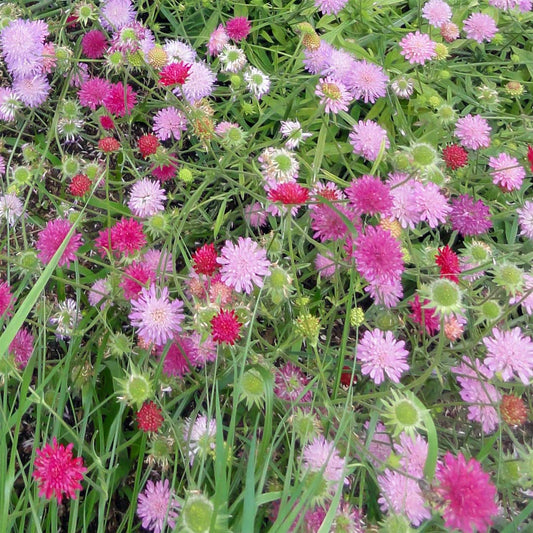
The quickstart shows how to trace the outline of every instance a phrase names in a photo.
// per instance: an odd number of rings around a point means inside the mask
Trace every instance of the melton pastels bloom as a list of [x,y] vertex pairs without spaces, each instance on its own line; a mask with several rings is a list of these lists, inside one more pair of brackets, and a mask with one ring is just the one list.
[[130,85],[124,86],[122,82],[118,82],[115,84],[111,84],[106,95],[103,97],[103,104],[108,112],[117,116],[121,117],[126,115],[130,115],[137,101],[137,95]]
[[166,199],[166,192],[157,182],[144,178],[135,183],[132,188],[128,202],[128,206],[134,215],[143,218],[152,216],[159,212],[164,211],[164,202]]
[[525,169],[521,166],[516,158],[512,157],[506,153],[502,153],[495,157],[490,157],[489,160],[488,166],[494,170],[491,173],[494,184],[499,186],[503,191],[508,192],[520,189],[523,181],[526,175]]
[[349,204],[358,215],[363,214],[387,216],[390,215],[393,204],[389,186],[383,182],[378,177],[370,175],[364,175],[359,178],[351,182],[350,186],[345,189],[345,193],[349,200]]
[[449,5],[442,0],[429,0],[422,9],[423,16],[434,28],[440,28],[444,24],[450,22],[452,17],[452,11]]
[[322,14],[333,14],[337,15],[345,6],[349,0],[315,0],[315,6],[320,10]]
[[[38,258],[45,264],[49,264],[54,255],[63,243],[72,227],[72,224],[67,220],[59,219],[49,221],[44,229],[39,232],[38,240],[35,247],[39,250]],[[58,261],[58,266],[66,265],[68,269],[71,262],[76,259],[76,253],[82,242],[81,233],[75,232],[70,237],[67,245]]]
[[11,288],[7,282],[0,282],[0,319],[6,313],[10,316],[13,304],[15,300],[11,292]]
[[168,288],[164,287],[159,290],[153,284],[148,289],[143,287],[137,299],[132,301],[132,312],[128,315],[132,325],[138,329],[138,334],[144,341],[158,345],[163,345],[181,331],[181,323],[184,317],[182,311],[184,303],[179,300],[169,301]]
[[22,369],[26,367],[33,353],[34,345],[34,337],[28,329],[22,327],[16,334],[9,346],[8,353],[14,356],[14,361],[18,368]]
[[401,54],[408,60],[410,64],[418,64],[422,65],[436,56],[436,43],[426,34],[421,33],[417,30],[416,32],[407,34],[400,42]]
[[187,118],[183,112],[173,107],[168,107],[158,111],[154,117],[153,122],[153,130],[155,134],[160,141],[164,141],[169,139],[172,137],[176,140],[180,140],[182,132],[186,131],[187,127]]
[[189,76],[191,65],[187,64],[182,61],[170,63],[162,69],[159,74],[159,83],[164,86],[168,86],[183,85]]
[[386,130],[374,121],[368,120],[365,121],[361,120],[353,126],[352,131],[349,135],[349,141],[353,148],[354,153],[363,157],[370,161],[374,161],[378,156],[381,150],[382,146],[387,150],[390,145]]
[[441,506],[446,528],[458,529],[463,533],[486,532],[493,523],[492,519],[498,512],[498,507],[495,502],[497,491],[496,487],[491,483],[489,474],[483,471],[480,464],[476,459],[472,458],[467,462],[464,456],[461,452],[455,458],[451,453],[447,452],[442,463],[438,463],[435,478],[440,483],[436,493],[445,501]]
[[451,200],[451,209],[449,217],[453,230],[457,231],[463,236],[471,236],[483,234],[491,228],[492,224],[489,207],[480,200],[475,201],[470,195],[465,194]]
[[225,30],[229,38],[237,42],[242,40],[247,37],[251,30],[251,25],[246,17],[235,17],[227,21]]
[[301,461],[303,473],[317,473],[321,472],[323,477],[327,484],[327,490],[331,493],[335,492],[344,479],[344,473],[346,465],[346,460],[340,457],[339,453],[335,446],[334,442],[327,441],[324,436],[320,435],[305,446],[302,452]]
[[82,106],[87,107],[93,111],[97,109],[100,106],[104,104],[104,100],[111,88],[111,84],[105,79],[97,77],[92,77],[83,82],[78,93],[78,98]]
[[55,497],[60,504],[64,495],[68,498],[77,499],[77,491],[82,489],[81,481],[87,469],[83,464],[83,458],[79,457],[75,458],[72,455],[73,443],[68,444],[66,447],[62,444],[58,445],[56,438],[54,437],[51,445],[47,444],[41,449],[37,449],[34,464],[33,477],[39,482],[39,496],[43,496],[48,499]]
[[236,291],[249,294],[253,291],[253,286],[262,287],[264,277],[270,275],[269,268],[271,264],[267,258],[266,251],[258,246],[257,243],[248,238],[239,237],[238,241],[236,245],[228,240],[225,244],[221,251],[221,255],[217,259],[217,263],[222,265],[220,270],[221,276],[221,280]]
[[487,349],[487,354],[484,361],[485,366],[493,373],[498,373],[504,381],[508,381],[514,377],[518,377],[524,385],[528,385],[533,377],[533,342],[531,338],[524,335],[522,331],[518,326],[508,331],[503,331],[498,328],[493,328],[491,337],[484,337],[483,343]]
[[389,79],[380,66],[370,63],[365,60],[356,61],[351,72],[346,77],[346,83],[354,98],[358,100],[362,100],[366,103],[374,103],[377,99],[386,95],[387,84]]
[[527,200],[521,208],[517,209],[519,223],[521,230],[520,234],[530,239],[533,239],[533,201]]
[[347,111],[352,98],[344,84],[331,77],[326,78],[321,78],[315,88],[315,95],[320,96],[320,104],[325,106],[324,109],[326,113],[333,112],[335,115],[341,111]]
[[153,401],[144,402],[141,408],[136,414],[137,423],[140,430],[147,433],[156,432],[159,430],[164,420],[162,412]]
[[211,332],[212,338],[215,342],[233,345],[240,337],[240,330],[243,324],[239,320],[234,310],[221,310],[211,319]]
[[473,39],[480,43],[484,41],[490,42],[498,30],[495,20],[489,15],[482,13],[472,13],[467,19],[463,21],[464,26],[463,27],[468,38]]
[[44,75],[38,74],[22,78],[16,78],[13,83],[13,90],[16,96],[26,105],[31,108],[41,105],[46,99],[50,90],[50,85],[47,79]]
[[359,342],[356,352],[356,359],[362,363],[361,372],[365,375],[369,375],[372,380],[378,385],[382,383],[385,379],[385,375],[395,383],[399,383],[401,374],[410,368],[407,362],[408,351],[404,347],[406,342],[396,340],[391,331],[384,332],[376,328],[373,330],[367,330]]
[[290,362],[286,362],[282,367],[276,369],[275,375],[274,394],[280,399],[292,402],[312,402],[312,390],[304,390],[308,387],[309,380],[302,370]]
[[147,481],[144,491],[139,494],[137,504],[137,514],[142,521],[142,527],[154,533],[162,533],[166,523],[173,531],[176,526],[176,522],[180,506],[170,485],[168,479],[154,483],[151,479]]
[[200,62],[195,62],[190,65],[190,68],[186,79],[182,86],[183,92],[187,100],[191,103],[195,103],[203,98],[208,97],[211,93],[216,80],[216,76],[206,63]]
[[455,131],[455,136],[459,138],[462,145],[473,150],[489,147],[491,142],[490,135],[491,128],[486,119],[478,115],[469,114],[464,117],[457,120]]
[[0,218],[3,218],[10,226],[14,226],[18,219],[22,216],[24,209],[22,201],[14,194],[9,193],[4,195],[0,195]]

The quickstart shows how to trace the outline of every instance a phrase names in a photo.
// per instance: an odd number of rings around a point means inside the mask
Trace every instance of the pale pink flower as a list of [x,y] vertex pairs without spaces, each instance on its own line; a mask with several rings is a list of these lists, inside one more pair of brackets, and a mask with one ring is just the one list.
[[498,30],[495,20],[489,15],[482,13],[472,13],[467,19],[463,21],[464,27],[463,27],[467,37],[475,40],[479,43],[485,41],[490,42]]
[[426,34],[420,33],[418,30],[414,33],[409,33],[400,41],[401,53],[411,64],[418,64],[422,65],[436,56],[436,50],[435,52],[436,43]]

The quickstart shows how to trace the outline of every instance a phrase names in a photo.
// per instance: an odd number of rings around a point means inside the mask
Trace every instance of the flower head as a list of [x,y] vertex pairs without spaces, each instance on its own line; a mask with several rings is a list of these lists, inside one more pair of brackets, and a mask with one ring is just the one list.
[[413,300],[409,304],[412,312],[409,316],[410,319],[424,328],[428,335],[433,335],[440,330],[440,321],[435,309],[428,307],[430,300],[426,299],[422,302],[420,302],[419,294],[416,294]]
[[315,88],[315,95],[320,96],[320,104],[325,106],[324,110],[327,113],[331,112],[335,114],[339,113],[339,111],[347,111],[350,103],[353,98],[343,83],[336,80],[332,77],[328,77],[326,78],[321,78]]
[[223,310],[221,309],[216,316],[213,317],[211,321],[211,332],[213,340],[218,343],[223,343],[233,345],[240,337],[240,330],[243,324],[239,320],[234,310]]
[[217,258],[217,262],[221,265],[221,280],[225,283],[239,292],[251,293],[254,285],[261,288],[263,285],[263,278],[269,275],[270,262],[267,258],[266,251],[258,246],[257,243],[248,238],[239,237],[237,244],[227,241],[221,251],[221,256]]
[[490,127],[485,119],[479,115],[468,114],[464,117],[457,120],[455,134],[460,140],[462,145],[473,150],[489,147],[491,141],[490,136],[491,127]]
[[13,355],[15,363],[18,367],[22,369],[26,367],[33,353],[34,345],[34,337],[28,329],[22,327],[16,334],[9,346],[8,353]]
[[163,345],[177,333],[181,332],[181,323],[184,317],[182,311],[184,303],[179,300],[170,301],[168,295],[168,290],[166,286],[159,290],[152,284],[149,288],[142,288],[139,298],[132,301],[132,311],[129,315],[132,326],[137,327],[139,336],[143,338],[146,342],[151,342],[157,345]]
[[159,83],[164,86],[170,86],[183,85],[189,76],[189,74],[192,66],[181,61],[177,62],[174,62],[167,65],[160,71],[159,76]]
[[[40,231],[36,247],[39,251],[38,257],[44,264],[48,264],[67,236],[73,225],[68,220],[60,219],[48,221],[46,227]],[[69,238],[68,243],[58,262],[59,266],[70,266],[70,262],[75,260],[77,251],[82,243],[82,237],[78,232],[74,232],[74,234]]]
[[223,25],[220,24],[211,34],[208,43],[208,51],[209,55],[213,56],[217,56],[222,51],[229,41],[229,37]]
[[463,21],[464,26],[464,30],[468,38],[474,39],[479,43],[485,41],[490,42],[490,41],[498,31],[495,20],[489,15],[482,13],[472,13],[467,19]]
[[100,106],[104,104],[104,100],[109,93],[111,85],[107,80],[97,77],[90,78],[83,82],[78,93],[78,98],[81,105],[94,111]]
[[242,40],[246,38],[251,31],[251,27],[250,23],[246,17],[235,17],[227,21],[226,26],[226,32],[229,38],[237,42]]
[[466,236],[480,235],[488,231],[492,226],[489,207],[480,200],[475,201],[470,195],[465,194],[451,200],[451,211],[449,217],[453,230],[458,231],[461,235]]
[[518,217],[522,235],[530,239],[533,239],[533,201],[527,200],[521,208],[517,209]]
[[292,402],[312,402],[312,394],[311,390],[304,391],[310,381],[300,368],[288,362],[275,371],[275,380],[274,393],[280,399]]
[[8,193],[4,195],[0,195],[0,217],[7,221],[10,226],[14,226],[16,222],[21,216],[24,210],[22,202],[16,195],[11,193]]
[[244,79],[246,83],[248,88],[259,101],[265,94],[267,94],[270,88],[270,78],[265,74],[258,69],[254,67],[249,67],[244,74]]
[[366,103],[374,103],[377,99],[386,95],[387,83],[389,79],[384,72],[382,67],[368,62],[366,60],[356,61],[353,68],[344,81],[355,99],[362,100]]
[[488,164],[490,168],[495,169],[491,173],[493,177],[493,183],[501,188],[504,192],[508,192],[520,189],[523,181],[526,175],[525,169],[521,166],[516,158],[512,157],[505,153],[501,153],[496,157],[490,157]]
[[144,403],[139,411],[137,412],[136,417],[139,429],[146,433],[157,432],[160,428],[164,419],[162,415],[162,412],[152,400]]
[[409,369],[407,362],[408,351],[404,349],[405,341],[396,341],[391,331],[384,332],[378,329],[367,330],[359,342],[356,353],[356,359],[362,362],[361,374],[368,375],[378,385],[384,381],[386,374],[392,382],[398,383],[403,372]]
[[[196,361],[197,357],[197,344],[188,336],[179,335],[175,336],[164,357],[163,366],[163,372],[168,376],[173,376],[181,378],[190,372]],[[163,355],[165,349],[161,346],[158,350],[159,355]]]
[[216,76],[206,64],[201,62],[195,62],[191,64],[186,80],[181,87],[186,98],[191,104],[209,96],[212,92],[214,84],[216,80]]
[[352,131],[349,135],[349,141],[353,148],[354,153],[363,157],[370,161],[374,161],[378,156],[382,147],[385,149],[389,148],[390,144],[388,139],[386,130],[374,121],[369,120],[363,121],[361,120],[353,126]]
[[451,21],[452,15],[452,11],[449,5],[442,0],[430,0],[424,4],[422,11],[423,17],[426,18],[431,25],[436,28],[440,28],[443,24]]
[[164,210],[164,202],[166,198],[166,193],[157,182],[144,178],[134,184],[130,193],[130,197],[128,202],[128,206],[134,215],[140,217],[144,218],[152,216],[157,213]]
[[142,519],[142,527],[154,533],[162,533],[163,529],[166,523],[173,530],[176,526],[176,522],[180,506],[170,485],[168,480],[154,482],[148,480],[143,492],[139,494],[137,504],[137,515]]
[[115,84],[112,83],[103,99],[103,103],[107,111],[118,116],[130,115],[136,103],[136,94],[129,84],[124,87],[123,82],[118,82]]
[[361,214],[389,216],[392,206],[392,197],[388,185],[382,182],[380,178],[370,175],[365,175],[353,181],[344,191],[349,200],[349,204],[357,214]]
[[446,528],[458,529],[464,533],[472,533],[476,531],[487,531],[492,522],[492,517],[498,513],[498,508],[494,500],[497,493],[496,487],[491,483],[489,475],[483,471],[479,462],[473,458],[467,462],[464,456],[461,452],[455,458],[451,453],[447,452],[442,463],[437,465],[436,478],[440,485],[437,489],[439,496],[444,499],[442,510]]
[[203,458],[207,458],[209,454],[213,453],[215,446],[215,441],[217,433],[217,424],[215,419],[209,418],[205,415],[198,415],[196,419],[186,418],[183,430],[183,436],[188,446],[189,459],[192,464],[197,455]]
[[446,146],[442,151],[443,158],[446,166],[452,170],[466,166],[468,162],[468,152],[462,147],[453,143],[452,145]]
[[91,59],[98,59],[103,57],[105,49],[107,48],[108,44],[107,38],[105,36],[100,30],[91,30],[84,35],[81,43],[83,52],[85,56]]
[[322,14],[333,14],[337,15],[345,6],[349,0],[315,0],[315,6],[320,10]]
[[131,0],[107,0],[102,5],[100,11],[100,21],[103,27],[108,30],[115,30],[133,22],[135,18],[136,14],[133,6]]
[[419,64],[423,65],[426,61],[430,60],[437,55],[435,50],[436,44],[429,36],[429,35],[421,33],[417,30],[416,32],[407,34],[400,42],[401,54],[412,64]]
[[51,445],[47,444],[41,449],[37,449],[35,458],[33,476],[39,482],[39,496],[44,496],[48,499],[55,497],[60,504],[64,495],[73,499],[77,499],[77,491],[83,489],[80,482],[83,478],[83,475],[87,469],[83,464],[82,457],[72,458],[73,442],[66,446],[57,444],[56,438],[54,437]]
[[458,273],[459,275],[461,271],[459,263],[459,259],[456,253],[447,245],[444,247],[439,249],[435,261],[440,270],[440,278],[447,278],[456,283],[459,283]]
[[158,111],[154,117],[153,130],[158,139],[162,141],[170,139],[172,137],[176,140],[180,140],[182,132],[186,131],[187,127],[187,118],[183,112],[173,107],[168,107]]

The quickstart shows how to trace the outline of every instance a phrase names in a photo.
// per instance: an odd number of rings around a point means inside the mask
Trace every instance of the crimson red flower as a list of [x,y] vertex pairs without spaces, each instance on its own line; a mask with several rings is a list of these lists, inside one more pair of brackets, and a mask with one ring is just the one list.
[[446,528],[457,529],[464,533],[473,533],[473,531],[488,531],[489,527],[493,523],[492,519],[498,512],[498,507],[495,502],[497,491],[495,486],[491,483],[489,474],[483,471],[480,464],[476,459],[472,458],[467,462],[461,452],[456,459],[451,453],[447,452],[442,463],[437,466],[435,478],[441,483],[436,491],[444,502],[441,506]]
[[78,174],[72,178],[71,182],[69,186],[69,190],[72,195],[78,197],[83,197],[90,189],[92,182],[86,175],[82,174]]
[[447,167],[453,170],[462,167],[466,166],[468,162],[468,152],[462,147],[453,143],[452,145],[445,147],[442,152],[445,163]]
[[533,147],[528,145],[528,153],[527,155],[530,166],[531,172],[533,172]]
[[152,400],[144,403],[140,410],[136,414],[137,421],[139,428],[144,432],[157,432],[160,428],[164,419],[162,415],[162,412]]
[[107,48],[108,42],[104,34],[99,30],[92,30],[87,33],[84,36],[81,43],[83,52],[87,57],[93,59],[97,59],[103,57],[105,49]]
[[435,314],[435,309],[422,307],[428,304],[431,300],[426,299],[421,303],[418,294],[417,294],[412,302],[408,302],[412,312],[409,316],[414,322],[425,328],[426,332],[430,335],[434,335],[440,328],[439,316]]
[[117,140],[112,137],[106,137],[99,140],[98,144],[98,148],[105,153],[111,153],[120,150],[120,144]]
[[343,366],[343,368],[340,379],[340,382],[343,386],[348,387],[357,383],[357,378],[356,374],[353,374],[353,379],[352,376],[352,370],[353,369],[348,366]]
[[234,17],[227,22],[226,27],[226,33],[231,39],[235,41],[239,41],[247,37],[251,30],[251,26],[250,23],[246,17]]
[[528,414],[526,406],[523,400],[517,396],[509,395],[503,395],[500,407],[500,412],[503,420],[510,426],[517,426],[525,424]]
[[83,464],[82,457],[72,458],[73,443],[68,444],[66,448],[64,445],[58,445],[55,436],[51,445],[47,444],[41,449],[36,449],[36,458],[34,464],[34,468],[33,477],[39,481],[39,496],[44,496],[49,499],[55,496],[60,504],[64,494],[71,499],[76,499],[77,495],[76,491],[82,489],[80,482],[87,469]]
[[204,274],[209,276],[213,275],[219,266],[216,260],[218,256],[213,243],[209,244],[205,244],[194,253],[192,257],[193,261],[193,268],[197,274]]
[[234,310],[227,311],[225,310],[220,310],[218,314],[211,320],[212,334],[213,340],[218,343],[225,343],[231,345],[233,345],[240,336],[240,329],[242,325],[239,321],[237,316]]
[[99,117],[99,119],[100,125],[106,130],[113,129],[115,125],[113,120],[110,116],[106,115],[103,115]]
[[156,153],[157,149],[160,145],[160,144],[156,136],[152,134],[147,134],[140,137],[138,141],[138,147],[141,154],[143,158],[145,158]]
[[162,69],[159,74],[160,78],[158,82],[165,86],[182,85],[186,81],[189,75],[190,70],[190,66],[182,61],[178,62],[171,63]]
[[269,200],[273,202],[280,202],[286,205],[297,205],[305,203],[308,199],[309,195],[309,190],[306,188],[295,182],[284,182],[286,183],[281,183],[269,191],[268,196]]
[[461,271],[459,264],[459,259],[456,253],[447,245],[443,248],[439,248],[435,261],[440,269],[440,278],[447,278],[456,283],[459,283],[458,275]]

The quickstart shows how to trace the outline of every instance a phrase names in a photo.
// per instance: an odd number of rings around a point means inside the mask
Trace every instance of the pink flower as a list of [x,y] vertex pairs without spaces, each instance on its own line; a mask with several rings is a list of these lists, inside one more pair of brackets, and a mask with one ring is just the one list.
[[41,449],[36,449],[36,458],[34,462],[34,466],[33,477],[39,482],[39,496],[44,496],[48,499],[55,497],[60,504],[64,493],[68,498],[77,499],[77,491],[83,489],[80,483],[87,468],[83,465],[83,461],[82,457],[72,458],[73,443],[68,444],[66,448],[64,445],[58,445],[55,436],[51,445],[47,444]]
[[233,40],[238,42],[246,38],[251,31],[251,27],[250,23],[246,17],[234,17],[226,22],[226,32],[229,37]]
[[416,437],[412,437],[403,432],[402,431],[399,438],[400,442],[394,445],[394,450],[399,456],[400,464],[405,473],[416,478],[422,479],[424,476],[424,470],[428,452],[428,444],[423,437],[417,434]]
[[444,223],[451,210],[446,197],[440,191],[439,187],[434,182],[429,182],[424,185],[419,183],[415,183],[416,205],[419,211],[419,217],[420,221],[426,221],[431,228],[437,227],[440,223]]
[[34,337],[27,329],[21,328],[16,334],[12,342],[10,343],[8,352],[14,356],[15,364],[22,369],[26,367],[33,353],[34,345]]
[[309,382],[308,377],[304,374],[300,368],[288,362],[275,371],[275,380],[274,393],[279,398],[291,402],[311,402],[313,397],[311,390],[305,390]]
[[208,43],[208,51],[209,55],[214,56],[218,56],[220,53],[229,42],[229,37],[224,27],[220,24],[211,34]]
[[349,203],[357,214],[361,214],[389,216],[392,206],[392,198],[389,187],[377,177],[370,175],[364,175],[354,181],[345,189],[345,193],[348,198]]
[[490,134],[491,128],[486,120],[479,115],[468,114],[464,117],[457,120],[455,134],[460,140],[462,145],[468,148],[475,150],[489,147],[491,141],[490,138]]
[[397,220],[403,228],[409,228],[413,229],[420,220],[421,210],[419,205],[416,200],[418,195],[418,192],[422,186],[419,182],[414,181],[408,174],[402,173],[394,173],[389,175],[388,183],[392,201],[391,216]]
[[443,24],[451,21],[452,15],[452,11],[450,7],[447,3],[442,0],[429,0],[424,6],[422,10],[423,17],[427,19],[430,24],[436,28],[440,28]]
[[370,161],[374,161],[378,156],[382,147],[387,150],[390,145],[386,130],[374,121],[369,120],[363,121],[361,120],[353,126],[352,131],[349,135],[349,141],[353,148],[354,153],[363,157]]
[[21,78],[16,78],[13,82],[13,90],[15,94],[23,103],[32,108],[36,107],[42,104],[46,99],[50,90],[50,85],[47,79],[44,75],[39,74]]
[[251,227],[258,228],[265,226],[267,221],[267,213],[259,202],[254,202],[253,204],[247,205],[244,209],[244,216],[245,220],[249,223]]
[[498,328],[493,328],[492,333],[492,337],[484,337],[483,342],[487,350],[487,355],[484,362],[487,367],[493,374],[498,373],[504,381],[508,381],[513,377],[518,377],[524,385],[528,385],[533,375],[533,342],[531,338],[524,336],[520,328],[516,327],[508,331],[503,331]]
[[2,318],[4,314],[11,315],[11,309],[15,300],[11,292],[10,287],[7,282],[0,282],[0,318]]
[[403,37],[399,44],[402,49],[401,54],[408,60],[410,64],[420,64],[422,65],[427,61],[437,56],[435,51],[436,43],[426,34],[421,34],[418,30],[414,33],[410,33]]
[[355,99],[362,100],[366,103],[374,103],[377,99],[386,95],[387,82],[389,78],[384,72],[382,67],[368,62],[365,60],[355,62],[354,67],[345,78],[345,82]]
[[146,239],[143,232],[141,223],[133,219],[126,219],[124,217],[114,225],[110,232],[112,248],[112,251],[118,256],[122,252],[127,254],[125,255],[132,255],[139,251],[146,243]]
[[[38,258],[45,264],[48,264],[65,239],[73,225],[67,220],[57,219],[55,220],[50,220],[45,228],[39,232],[38,240],[35,247],[39,250]],[[70,237],[67,245],[58,262],[58,266],[70,266],[70,262],[76,260],[76,253],[82,242],[81,233],[76,232]]]
[[304,471],[313,472],[322,472],[323,477],[328,483],[328,488],[330,492],[334,493],[339,485],[344,481],[344,472],[346,464],[345,460],[341,458],[333,442],[326,440],[324,436],[320,435],[305,446],[302,452],[301,459],[302,467]]
[[444,462],[437,464],[436,479],[440,484],[436,492],[446,501],[442,506],[443,515],[445,522],[445,528],[458,529],[463,533],[472,533],[476,530],[485,533],[493,522],[491,518],[498,513],[498,508],[495,502],[497,492],[496,488],[490,481],[489,475],[483,471],[479,462],[472,457],[467,463],[462,453],[458,454],[456,458],[448,451],[444,458]]
[[[167,351],[163,361],[163,372],[168,376],[172,376],[181,378],[190,372],[192,367],[195,366],[198,357],[196,344],[189,336],[177,335],[174,338]],[[162,345],[158,350],[158,354],[161,358],[165,352],[165,349]]]
[[315,206],[310,212],[311,222],[311,227],[314,232],[312,237],[323,242],[330,240],[334,241],[340,239],[344,238],[348,231],[348,228],[342,215],[352,222],[358,220],[357,215],[349,208],[340,204],[336,204],[332,207],[324,204],[320,204]]
[[377,281],[369,282],[369,285],[364,289],[374,300],[378,305],[382,305],[389,308],[395,307],[403,296],[403,288],[400,279],[390,279],[385,281]]
[[[124,274],[119,285],[124,290],[124,298],[128,300],[135,299],[139,294],[142,288],[147,286],[155,280],[155,273],[151,270],[143,263],[138,263],[134,261],[124,269]],[[103,297],[100,295],[97,302]]]
[[327,113],[331,112],[335,114],[339,113],[341,111],[348,111],[348,106],[352,100],[352,96],[348,91],[344,84],[329,76],[326,78],[321,78],[315,88],[315,95],[320,96],[320,104],[325,106],[324,110]]
[[326,251],[325,255],[319,253],[316,257],[314,262],[315,268],[322,278],[331,278],[335,273],[337,269],[337,265],[331,253]]
[[125,88],[122,82],[119,82],[110,86],[108,91],[103,100],[104,105],[107,111],[118,116],[130,115],[136,103],[136,93],[128,84]]
[[431,517],[431,513],[429,509],[425,507],[425,500],[417,480],[406,476],[399,472],[396,472],[386,469],[383,475],[378,476],[378,482],[383,495],[378,500],[382,511],[391,511],[394,513],[406,515],[410,521],[414,526],[418,526],[425,520]]
[[345,6],[349,0],[315,0],[315,6],[320,10],[322,14],[333,14],[337,15]]
[[270,275],[269,268],[271,264],[266,255],[266,251],[258,246],[257,243],[248,238],[239,237],[237,245],[228,240],[225,244],[221,251],[221,255],[217,258],[217,262],[222,265],[220,270],[221,276],[221,280],[238,292],[244,292],[249,295],[253,290],[253,286],[262,287],[264,277]]
[[475,40],[481,44],[484,40],[488,42],[494,37],[498,30],[495,20],[489,15],[482,13],[472,13],[467,19],[463,21],[465,33],[466,33],[467,37]]
[[234,310],[221,310],[211,319],[211,334],[214,341],[218,343],[223,343],[233,345],[240,337],[240,331],[243,324],[239,320]]
[[355,250],[352,254],[356,261],[356,267],[359,274],[371,283],[384,283],[391,281],[398,280],[401,276],[404,270],[403,257],[400,244],[391,234],[390,232],[379,227],[367,226],[365,233],[360,234],[355,241]]
[[134,215],[143,218],[150,217],[164,210],[164,203],[166,199],[166,194],[164,189],[157,182],[145,178],[135,183],[132,188],[128,202],[128,206]]
[[372,380],[378,385],[382,383],[385,379],[385,374],[393,383],[398,383],[403,372],[409,369],[407,362],[408,351],[404,349],[405,341],[396,341],[391,331],[384,332],[378,329],[373,329],[365,332],[357,347],[356,354],[356,359],[362,363],[361,372],[365,375],[369,375]]
[[108,44],[107,40],[104,34],[99,30],[91,30],[84,35],[82,39],[82,49],[84,54],[89,58],[93,59],[97,59],[103,57],[104,52]]
[[512,157],[505,153],[501,153],[496,157],[490,157],[488,165],[491,168],[495,170],[491,173],[493,177],[493,183],[498,186],[504,191],[509,192],[520,188],[526,175],[525,169],[521,166],[516,158]]
[[168,292],[168,287],[163,287],[160,291],[152,284],[149,289],[142,288],[138,299],[132,301],[132,311],[129,316],[132,326],[138,328],[138,335],[146,342],[158,345],[163,345],[181,331],[181,323],[184,318],[182,311],[183,307],[183,302],[176,300],[170,302]]
[[144,491],[139,494],[137,504],[137,514],[142,521],[142,527],[155,533],[162,533],[166,523],[173,531],[176,526],[176,521],[178,518],[179,503],[175,497],[175,494],[168,480],[154,482],[150,480],[147,481]]
[[533,239],[533,201],[527,200],[521,208],[517,209],[518,217],[519,222],[521,230],[520,234],[530,239]]
[[490,211],[488,206],[484,204],[482,200],[475,200],[470,196],[465,194],[451,200],[451,205],[450,220],[453,230],[457,231],[463,236],[470,236],[483,234],[489,230],[492,226]]
[[93,111],[95,110],[100,106],[104,104],[104,100],[111,88],[111,84],[106,80],[101,78],[95,77],[96,78],[91,78],[85,81],[78,92],[78,98],[82,106],[87,107]]
[[440,320],[434,308],[425,307],[430,303],[430,300],[426,299],[421,303],[418,294],[416,294],[413,300],[409,303],[412,313],[408,316],[414,322],[424,328],[428,335],[433,336],[440,328]]
[[533,315],[533,276],[528,274],[523,275],[524,284],[522,292],[517,292],[515,296],[511,297],[509,300],[509,304],[514,305],[519,304],[528,315]]
[[187,127],[187,118],[183,112],[173,107],[168,107],[158,111],[154,117],[153,131],[159,140],[164,141],[169,139],[172,137],[176,140],[180,140],[182,132],[186,131]]

